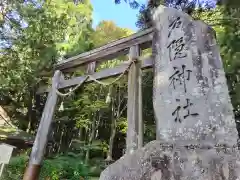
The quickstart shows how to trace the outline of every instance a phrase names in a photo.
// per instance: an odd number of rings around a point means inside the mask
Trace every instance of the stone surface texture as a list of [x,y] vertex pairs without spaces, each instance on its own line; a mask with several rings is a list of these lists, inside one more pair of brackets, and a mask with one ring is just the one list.
[[174,9],[169,8],[159,7],[154,14],[154,20],[156,29],[153,56],[155,57],[153,99],[155,116],[157,124],[157,139],[166,141],[171,140],[177,141],[180,140],[203,140],[218,143],[228,143],[229,146],[236,144],[238,135],[228,92],[228,89],[221,59],[215,37],[215,33],[211,27],[201,21],[193,21],[190,16]]
[[171,8],[159,7],[155,12],[153,18],[155,25],[155,35],[153,39],[153,54],[155,62],[154,69],[154,84],[153,93],[154,109],[157,125],[157,140],[149,143],[143,148],[136,151],[132,154],[127,154],[104,170],[101,175],[100,180],[240,180],[240,171],[239,152],[236,145],[238,137],[237,131],[227,87],[225,75],[215,38],[215,34],[212,28],[200,21],[193,21],[191,17],[184,13]]
[[149,143],[143,148],[136,151],[132,154],[127,154],[107,168],[101,173],[100,180],[238,180],[240,177],[240,162],[235,160],[239,158],[237,154],[237,148],[232,148],[212,147],[207,144],[202,144],[202,146],[195,147],[187,146],[182,146],[182,143],[172,145],[155,140]]

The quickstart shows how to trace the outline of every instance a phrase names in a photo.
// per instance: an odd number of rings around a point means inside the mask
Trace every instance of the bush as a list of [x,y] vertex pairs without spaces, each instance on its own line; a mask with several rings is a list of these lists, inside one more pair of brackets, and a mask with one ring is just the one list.
[[22,155],[20,156],[19,156],[11,158],[10,162],[7,166],[6,164],[5,166],[2,179],[5,180],[18,180],[23,178],[23,174],[25,170],[25,168],[29,158],[28,157],[27,155]]
[[[41,170],[40,177],[40,179],[61,180],[65,179],[70,180],[78,180],[82,177],[84,180],[88,179],[89,171],[90,167],[88,165],[84,164],[84,161],[76,155],[72,154],[57,156],[52,159],[48,159],[44,161],[43,166]],[[25,155],[20,155],[22,156],[13,157],[10,162],[6,167],[4,171],[3,178],[3,180],[18,180],[23,178],[24,171],[26,166],[28,162],[28,157]]]

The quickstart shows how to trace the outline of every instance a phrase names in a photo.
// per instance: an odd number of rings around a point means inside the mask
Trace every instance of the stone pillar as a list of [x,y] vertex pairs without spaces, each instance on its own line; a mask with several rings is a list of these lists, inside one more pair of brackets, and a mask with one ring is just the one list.
[[157,124],[157,141],[150,142],[145,147],[125,156],[104,170],[101,175],[100,180],[211,180],[240,180],[240,165],[238,148],[236,146],[238,137],[227,86],[226,80],[213,29],[201,21],[194,21],[186,14],[175,9],[163,7],[160,7],[155,11],[153,19],[155,24],[155,35],[153,39],[154,75],[153,99],[155,116]]
[[157,125],[157,139],[173,143],[181,141],[187,142],[192,141],[199,141],[210,142],[214,144],[223,143],[231,146],[237,143],[237,131],[227,87],[226,80],[218,47],[216,43],[214,30],[206,24],[200,21],[193,21],[191,17],[184,13],[174,9],[170,8],[159,7],[155,12],[153,19],[154,19],[156,29],[153,56],[155,57],[154,80],[154,95],[153,99],[154,105],[154,109]]

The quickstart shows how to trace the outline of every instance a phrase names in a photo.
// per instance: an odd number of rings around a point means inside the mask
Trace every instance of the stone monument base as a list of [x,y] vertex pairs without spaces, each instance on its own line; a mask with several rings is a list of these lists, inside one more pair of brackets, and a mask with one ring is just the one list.
[[189,143],[179,142],[176,144],[165,143],[158,141],[152,141],[142,148],[131,154],[126,155],[108,167],[101,173],[100,180],[240,180],[240,161],[238,149],[237,147],[227,147],[227,145],[213,145],[213,143]]

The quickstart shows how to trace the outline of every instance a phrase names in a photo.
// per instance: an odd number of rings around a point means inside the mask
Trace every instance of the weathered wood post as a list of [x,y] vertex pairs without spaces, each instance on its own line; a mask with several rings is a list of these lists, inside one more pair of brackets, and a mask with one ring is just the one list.
[[31,154],[29,163],[27,168],[25,172],[23,180],[37,180],[39,177],[40,170],[44,155],[47,142],[48,135],[50,127],[54,113],[56,104],[58,96],[56,92],[57,89],[60,81],[61,76],[61,72],[57,70],[54,75],[52,81],[52,87],[48,95],[48,96],[44,109],[35,139]]
[[138,99],[138,148],[142,148],[143,146],[144,130],[143,113],[143,109],[142,102],[143,104],[142,87],[142,74],[141,63],[143,62],[139,61],[138,64],[139,73],[138,74],[138,88],[139,92]]
[[140,89],[141,85],[141,65],[138,59],[140,55],[140,49],[138,45],[134,45],[136,46],[131,47],[129,53],[129,61],[136,60],[131,66],[129,71],[128,78],[128,95],[127,114],[128,128],[127,132],[126,149],[126,153],[131,153],[138,148],[139,144],[140,146],[142,145],[143,137],[143,133],[140,124],[142,124],[142,118],[141,114],[142,112],[141,105],[142,101],[139,99],[141,91]]
[[143,148],[136,151],[132,154],[128,154],[103,171],[99,180],[134,180],[143,179],[148,180],[152,179],[159,180],[183,180],[187,179],[196,180],[238,180],[240,177],[240,157],[237,146],[238,133],[237,132],[224,71],[215,38],[215,33],[211,27],[200,21],[194,21],[189,15],[172,8],[160,7],[155,10],[153,19],[155,28],[155,34],[153,47],[154,67],[154,94],[153,98],[154,106],[154,111],[157,124],[157,141],[150,142]]

